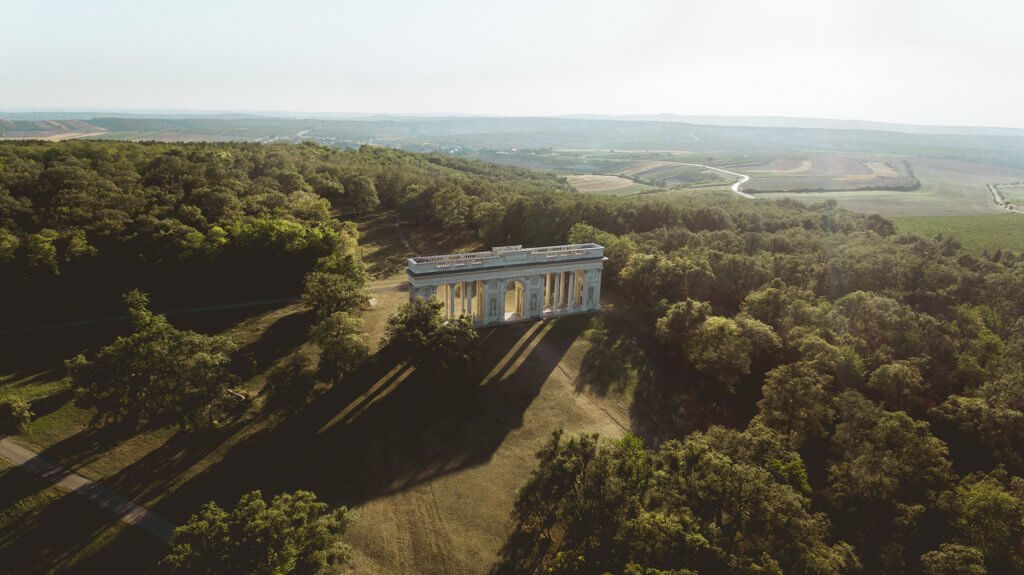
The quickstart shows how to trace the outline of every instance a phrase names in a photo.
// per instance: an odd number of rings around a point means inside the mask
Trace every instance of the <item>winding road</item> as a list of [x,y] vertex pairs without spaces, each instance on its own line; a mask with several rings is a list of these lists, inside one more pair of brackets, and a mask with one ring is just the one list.
[[756,199],[756,196],[745,192],[740,191],[740,187],[748,181],[749,181],[750,177],[746,175],[719,168],[713,167],[708,165],[680,162],[675,162],[684,165],[699,167],[711,170],[740,178],[729,187],[735,193],[746,198],[752,199]]

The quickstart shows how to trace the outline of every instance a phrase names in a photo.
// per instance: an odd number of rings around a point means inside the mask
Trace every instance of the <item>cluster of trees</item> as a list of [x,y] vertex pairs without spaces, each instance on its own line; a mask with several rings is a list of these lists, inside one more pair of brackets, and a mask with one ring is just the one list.
[[159,298],[183,300],[189,295],[207,301],[218,295],[281,293],[294,290],[317,260],[332,253],[347,233],[334,216],[356,215],[374,210],[379,203],[373,182],[339,152],[314,146],[262,146],[250,144],[179,144],[104,142],[66,142],[58,144],[7,142],[0,146],[0,265],[8,317],[25,308],[35,316],[57,305],[53,315],[66,316],[73,303],[94,313],[99,304],[110,304],[111,295],[142,286]]
[[[554,544],[542,563],[553,573],[635,572],[798,573],[1018,573],[1024,569],[1024,320],[1020,320],[1024,262],[1003,251],[998,259],[970,256],[954,240],[898,234],[887,220],[847,213],[828,203],[810,207],[788,202],[742,204],[729,199],[682,200],[675,207],[681,219],[649,230],[637,219],[612,233],[588,222],[570,226],[569,241],[594,241],[607,246],[607,281],[624,287],[661,347],[669,383],[655,395],[665,405],[682,407],[664,435],[680,437],[647,450],[633,439],[604,443],[590,437],[556,438],[539,454],[540,466],[520,495],[516,514],[520,527]],[[720,406],[717,415],[733,427],[694,431],[693,404]]]
[[[236,411],[244,399],[228,389],[240,378],[231,361],[236,345],[225,336],[212,336],[175,328],[164,315],[153,313],[149,308],[149,296],[135,289],[124,296],[131,319],[130,333],[102,348],[91,358],[82,353],[65,363],[80,404],[96,410],[95,424],[111,424],[134,430],[147,426],[176,424],[183,429],[201,429],[213,426],[226,415]],[[321,348],[319,373],[332,383],[360,365],[369,353],[358,312],[368,299],[365,288],[366,274],[356,254],[354,238],[346,250],[340,249],[318,261],[315,271],[307,273],[302,299],[318,319],[310,331],[311,339]],[[305,356],[296,355],[270,372],[265,390],[271,408],[283,407],[293,411],[304,405],[312,388],[313,376]]]
[[478,234],[492,244],[509,243],[523,235],[505,213],[525,197],[543,204],[566,195],[567,184],[554,175],[439,156],[425,156],[372,147],[341,151],[314,145],[266,145],[239,143],[145,143],[70,141],[57,143],[9,142],[0,143],[0,276],[4,277],[2,307],[5,322],[40,321],[45,314],[64,319],[75,313],[93,314],[118,307],[116,296],[134,288],[143,288],[158,302],[176,304],[296,292],[317,261],[334,252],[352,233],[339,220],[372,212],[380,206],[400,212],[408,221],[437,225],[454,233]]

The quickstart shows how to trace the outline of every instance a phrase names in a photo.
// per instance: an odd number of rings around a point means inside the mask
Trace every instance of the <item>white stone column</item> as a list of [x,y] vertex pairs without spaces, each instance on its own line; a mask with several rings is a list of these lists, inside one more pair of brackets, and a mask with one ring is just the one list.
[[545,289],[545,308],[553,308],[552,298],[553,292],[553,285],[554,277],[549,273],[546,274]]
[[549,303],[550,289],[550,273],[545,273],[544,277],[543,288],[543,292],[542,309],[550,307]]
[[455,318],[455,283],[450,283],[452,284],[448,284],[449,296],[449,303],[448,314],[449,318]]
[[574,270],[570,272],[570,276],[567,307],[569,311],[575,310],[576,306],[576,290],[577,272]]
[[557,310],[560,308],[561,300],[561,296],[562,280],[563,272],[558,272],[556,276],[555,287],[554,309]]

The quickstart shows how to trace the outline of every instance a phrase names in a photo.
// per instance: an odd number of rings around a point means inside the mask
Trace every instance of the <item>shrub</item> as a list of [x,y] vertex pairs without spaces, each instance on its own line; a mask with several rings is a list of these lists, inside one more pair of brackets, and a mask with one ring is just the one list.
[[29,408],[29,404],[20,398],[12,397],[0,398],[0,433],[17,433],[27,424],[34,415]]

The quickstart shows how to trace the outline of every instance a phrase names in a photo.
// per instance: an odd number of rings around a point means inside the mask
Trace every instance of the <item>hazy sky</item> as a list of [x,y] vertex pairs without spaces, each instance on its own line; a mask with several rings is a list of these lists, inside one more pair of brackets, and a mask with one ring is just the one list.
[[807,0],[547,1],[362,0],[358,1],[296,0],[54,1],[0,0],[0,110],[52,109],[442,113],[521,115],[666,113],[732,115],[777,115],[926,123],[1024,127],[1024,5],[1016,1]]

